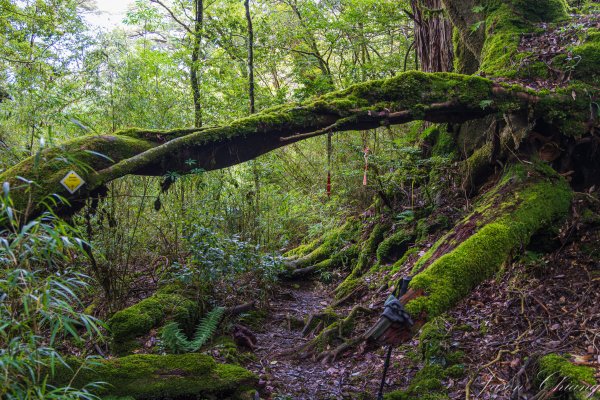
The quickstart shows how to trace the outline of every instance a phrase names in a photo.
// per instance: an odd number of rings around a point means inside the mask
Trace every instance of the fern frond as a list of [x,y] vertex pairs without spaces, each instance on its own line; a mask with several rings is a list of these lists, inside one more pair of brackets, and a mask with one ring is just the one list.
[[189,346],[189,342],[181,330],[176,322],[172,322],[167,324],[162,328],[161,333],[161,342],[166,352],[174,354],[180,354],[186,352]]
[[161,331],[161,342],[166,352],[173,354],[179,354],[187,352],[196,352],[209,340],[216,330],[224,313],[225,308],[221,307],[217,307],[212,310],[201,320],[196,329],[193,341],[188,340],[176,322],[172,322],[165,325]]
[[198,350],[209,340],[216,330],[223,315],[225,308],[221,307],[216,307],[207,314],[205,318],[203,318],[197,327],[193,340],[189,344],[188,351],[193,352]]

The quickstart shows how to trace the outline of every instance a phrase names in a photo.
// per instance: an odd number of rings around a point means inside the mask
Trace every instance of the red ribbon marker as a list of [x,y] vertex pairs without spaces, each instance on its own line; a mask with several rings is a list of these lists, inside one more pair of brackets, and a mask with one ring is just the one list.
[[363,182],[363,186],[367,186],[367,177],[368,163],[369,151],[370,151],[368,147],[365,147],[364,152],[363,150],[365,163],[364,171]]

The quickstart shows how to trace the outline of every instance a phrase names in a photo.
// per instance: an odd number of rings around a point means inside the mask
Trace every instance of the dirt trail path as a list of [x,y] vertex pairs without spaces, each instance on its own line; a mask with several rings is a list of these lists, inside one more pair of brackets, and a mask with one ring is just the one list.
[[281,356],[280,352],[298,348],[311,339],[302,337],[302,327],[293,321],[306,320],[309,315],[317,313],[326,307],[330,302],[329,289],[318,283],[305,282],[300,285],[286,285],[270,302],[271,310],[262,332],[257,332],[258,345],[255,353],[259,360],[251,364],[247,367],[268,381],[267,388],[272,394],[272,399],[296,399],[300,400],[319,399],[349,399],[358,398],[361,393],[364,398],[375,398],[379,382],[383,361],[383,351],[361,354],[349,353],[340,360],[329,365],[310,359],[301,359],[294,356]]

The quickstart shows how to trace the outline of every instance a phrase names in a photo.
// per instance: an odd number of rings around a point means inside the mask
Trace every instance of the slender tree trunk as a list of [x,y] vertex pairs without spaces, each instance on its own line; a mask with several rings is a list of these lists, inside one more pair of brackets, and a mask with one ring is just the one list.
[[[250,12],[250,0],[244,0],[244,4],[247,23],[247,52],[248,87],[249,103],[249,114],[255,114],[254,71],[253,48],[253,29],[252,20]],[[254,223],[253,236],[255,241],[259,242],[261,234],[260,229],[256,229],[260,226],[260,213],[261,209],[260,204],[260,192],[261,188],[260,181],[260,172],[258,163],[254,159],[251,163],[254,180],[255,191],[254,202]]]
[[190,75],[194,106],[194,126],[198,128],[202,126],[202,109],[200,95],[200,82],[199,71],[200,49],[202,37],[203,25],[203,0],[195,0],[194,5],[195,10],[193,43],[192,53],[191,58]]
[[248,56],[247,60],[248,74],[248,80],[249,108],[250,114],[255,113],[255,107],[254,84],[254,72],[253,49],[253,34],[252,17],[251,19],[249,0],[245,0],[244,3],[246,15],[247,22],[248,38],[247,36],[248,44]]
[[328,84],[332,87],[329,89],[334,89],[333,75],[332,74],[328,64],[324,57],[319,50],[317,42],[311,31],[310,32],[308,28],[301,13],[297,6],[296,2],[290,2],[289,4],[292,10],[297,17],[300,24],[304,30],[306,35],[306,41],[312,51],[313,56],[316,58],[319,68],[324,76],[326,77]]

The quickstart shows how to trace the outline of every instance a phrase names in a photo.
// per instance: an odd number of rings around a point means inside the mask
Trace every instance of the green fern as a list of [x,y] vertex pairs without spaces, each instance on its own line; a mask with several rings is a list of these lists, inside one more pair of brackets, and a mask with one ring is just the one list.
[[169,353],[176,354],[186,353],[190,343],[176,322],[172,322],[167,324],[162,328],[161,333],[161,343],[165,350]]
[[161,341],[165,350],[169,353],[178,354],[188,352],[193,352],[197,351],[209,340],[216,330],[225,310],[223,307],[216,307],[211,311],[201,320],[196,329],[194,337],[191,341],[187,339],[177,323],[172,322],[164,326],[161,332]]
[[194,352],[201,348],[211,337],[214,333],[218,325],[225,310],[225,308],[221,307],[216,307],[206,315],[206,317],[202,319],[196,329],[195,333],[194,338],[190,343],[189,351]]

